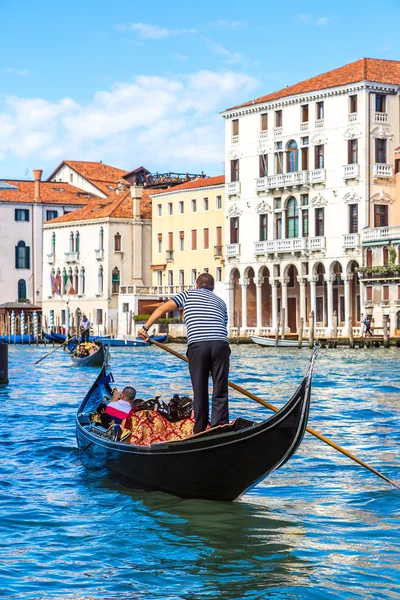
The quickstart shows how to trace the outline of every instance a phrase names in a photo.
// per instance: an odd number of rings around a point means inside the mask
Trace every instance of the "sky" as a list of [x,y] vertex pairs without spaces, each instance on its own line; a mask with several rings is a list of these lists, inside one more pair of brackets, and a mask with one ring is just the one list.
[[100,161],[129,171],[142,165],[152,172],[181,172],[221,174],[224,167],[224,120],[219,113],[225,109],[365,57],[400,60],[397,31],[400,20],[400,0],[363,1],[324,3],[314,1],[258,2],[251,0],[153,1],[149,4],[130,0],[71,0],[67,3],[44,0],[0,0],[0,178],[32,178],[32,169],[42,168],[46,178],[63,159]]

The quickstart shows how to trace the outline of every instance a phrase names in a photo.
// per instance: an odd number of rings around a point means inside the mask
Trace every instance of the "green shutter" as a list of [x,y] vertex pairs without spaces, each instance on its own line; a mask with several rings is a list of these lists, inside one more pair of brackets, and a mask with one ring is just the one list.
[[26,249],[26,253],[25,268],[30,269],[30,247],[27,246]]
[[18,246],[16,246],[15,249],[15,268],[18,268]]

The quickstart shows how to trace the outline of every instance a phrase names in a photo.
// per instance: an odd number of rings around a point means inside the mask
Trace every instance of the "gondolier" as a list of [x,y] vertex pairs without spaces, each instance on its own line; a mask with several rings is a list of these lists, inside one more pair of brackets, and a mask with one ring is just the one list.
[[81,338],[81,342],[88,342],[89,340],[90,328],[93,326],[91,322],[86,316],[87,315],[83,314],[82,317],[80,324]]
[[209,396],[208,385],[210,372],[213,383],[213,388],[211,422],[211,427],[225,424],[229,422],[228,398],[228,379],[230,350],[227,335],[227,308],[225,302],[214,293],[214,278],[208,273],[203,273],[196,279],[196,289],[188,290],[180,293],[157,308],[147,321],[145,325],[138,333],[141,338],[148,339],[148,330],[163,315],[178,308],[183,308],[185,321],[187,326],[188,344],[187,356],[189,361],[189,368],[194,394],[194,406],[195,420],[194,433],[200,433],[206,429],[209,418]]

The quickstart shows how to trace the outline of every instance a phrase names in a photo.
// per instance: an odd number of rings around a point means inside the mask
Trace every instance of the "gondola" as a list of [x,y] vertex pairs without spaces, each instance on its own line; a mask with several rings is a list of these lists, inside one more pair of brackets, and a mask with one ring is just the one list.
[[[139,339],[133,340],[128,340],[124,339],[112,338],[108,336],[90,336],[89,341],[93,341],[98,340],[103,341],[113,347],[141,347],[150,346],[149,342],[144,341]],[[61,344],[65,342],[66,336],[62,334],[58,334],[54,332],[49,333],[51,334],[45,333],[43,334],[46,339],[51,342]],[[165,334],[160,336],[150,336],[155,340],[161,343],[165,342],[167,337]]]
[[103,400],[104,394],[110,395],[111,390],[104,366],[79,407],[76,418],[76,431],[78,447],[82,452],[85,463],[90,467],[103,468],[122,479],[127,486],[147,491],[161,491],[185,498],[231,501],[239,498],[248,490],[289,460],[301,443],[307,424],[310,402],[312,373],[316,352],[311,357],[306,375],[292,397],[282,409],[264,421],[258,422],[238,417],[231,424],[214,428],[181,441],[157,443],[150,446],[135,446],[123,441],[115,442],[92,431],[90,415]]
[[68,343],[68,349],[71,354],[71,359],[74,366],[83,367],[97,367],[103,365],[104,360],[105,356],[105,348],[102,342],[99,343],[99,347],[97,351],[91,355],[81,358],[74,356],[73,352],[79,343],[72,341]]
[[[299,343],[297,339],[284,339],[278,338],[278,340],[272,337],[260,336],[251,336],[252,341],[259,345],[266,347],[289,347],[291,348],[298,347]],[[310,343],[304,339],[302,342],[302,347],[307,347]]]

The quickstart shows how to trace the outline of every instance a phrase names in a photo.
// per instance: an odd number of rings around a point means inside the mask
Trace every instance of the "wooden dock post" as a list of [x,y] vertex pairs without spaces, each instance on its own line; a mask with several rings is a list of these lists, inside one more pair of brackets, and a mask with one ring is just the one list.
[[314,327],[315,327],[314,311],[313,309],[310,313],[309,318],[309,347],[312,348],[314,347],[315,333]]
[[348,320],[349,332],[349,342],[350,348],[354,348],[354,341],[353,332],[352,321],[352,317],[350,316]]
[[278,312],[277,316],[277,320],[275,336],[275,347],[279,346],[278,345],[279,336],[280,324],[280,315]]
[[282,308],[281,315],[281,339],[283,340],[285,337],[285,308]]
[[5,343],[0,343],[0,387],[7,385],[9,383],[8,374],[8,345]]
[[298,347],[301,348],[302,348],[303,335],[304,322],[304,318],[302,317],[301,316],[300,320],[298,336]]
[[333,313],[333,337],[336,341],[337,337],[337,333],[338,319],[337,313],[335,310]]
[[388,333],[388,315],[383,315],[383,337],[384,339],[383,344],[385,348],[388,348],[390,345]]

